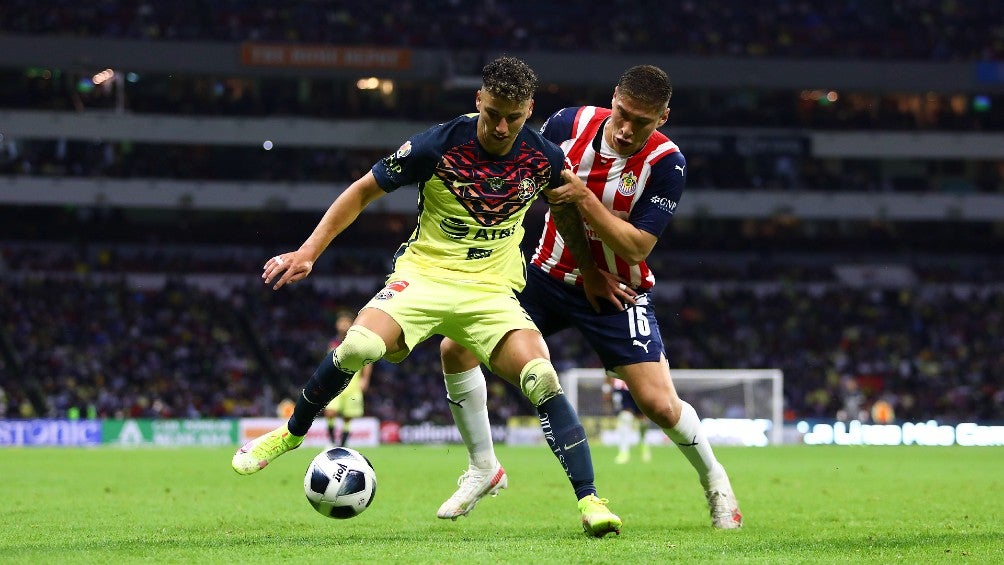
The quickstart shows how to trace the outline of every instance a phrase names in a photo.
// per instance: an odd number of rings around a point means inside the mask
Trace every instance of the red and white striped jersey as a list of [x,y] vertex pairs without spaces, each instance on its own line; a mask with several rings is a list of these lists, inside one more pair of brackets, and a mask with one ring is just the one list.
[[[625,157],[601,153],[602,129],[612,110],[591,106],[566,108],[555,113],[545,122],[542,131],[545,137],[559,145],[567,157],[566,166],[570,166],[607,208],[626,217],[631,224],[656,236],[660,236],[673,215],[683,192],[686,178],[686,161],[676,144],[658,130],[654,132],[645,146],[633,155]],[[554,278],[581,285],[581,277],[571,252],[567,250],[549,212],[545,218],[545,228],[531,262]],[[596,264],[602,269],[618,275],[637,291],[646,291],[654,285],[656,279],[645,261],[632,266],[604,244],[586,222],[586,232]]]

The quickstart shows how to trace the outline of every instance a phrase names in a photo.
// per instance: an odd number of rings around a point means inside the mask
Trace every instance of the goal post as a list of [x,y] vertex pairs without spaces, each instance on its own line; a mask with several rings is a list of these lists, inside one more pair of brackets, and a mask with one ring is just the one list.
[[[738,429],[750,423],[762,426],[759,433],[765,435],[770,445],[780,445],[783,440],[783,372],[779,369],[671,369],[671,377],[680,397],[694,406],[700,418],[715,427],[732,427],[738,433],[743,433]],[[573,368],[560,373],[560,380],[566,396],[581,417],[609,415],[609,407],[604,404],[602,393],[605,371],[599,368]],[[717,436],[714,429],[706,429],[710,438]],[[760,444],[765,440],[761,435]]]

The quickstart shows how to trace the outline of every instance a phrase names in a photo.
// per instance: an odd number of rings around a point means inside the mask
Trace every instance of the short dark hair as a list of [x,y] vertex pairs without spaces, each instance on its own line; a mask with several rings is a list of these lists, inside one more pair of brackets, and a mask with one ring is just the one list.
[[672,86],[669,76],[661,69],[652,65],[639,65],[630,68],[622,75],[617,84],[618,89],[620,93],[647,104],[667,106],[672,95]]
[[532,98],[536,90],[538,82],[537,76],[531,67],[520,59],[509,56],[501,56],[485,65],[483,69],[483,89],[493,95],[510,101],[521,102]]

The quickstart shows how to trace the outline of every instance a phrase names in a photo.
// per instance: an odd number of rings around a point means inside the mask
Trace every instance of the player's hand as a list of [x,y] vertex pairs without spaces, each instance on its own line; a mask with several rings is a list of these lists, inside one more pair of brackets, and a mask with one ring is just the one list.
[[586,198],[594,195],[578,176],[568,169],[563,169],[561,175],[565,184],[550,190],[544,192],[545,196],[551,205],[577,204]]
[[579,269],[583,279],[583,287],[586,298],[597,313],[601,311],[599,299],[603,299],[614,305],[618,311],[623,311],[626,304],[635,305],[636,292],[624,284],[614,275],[593,267],[586,269]]
[[276,290],[287,284],[295,283],[307,277],[312,272],[313,261],[300,257],[300,252],[288,252],[271,257],[264,265],[262,279],[268,285],[277,277],[279,277],[272,288]]

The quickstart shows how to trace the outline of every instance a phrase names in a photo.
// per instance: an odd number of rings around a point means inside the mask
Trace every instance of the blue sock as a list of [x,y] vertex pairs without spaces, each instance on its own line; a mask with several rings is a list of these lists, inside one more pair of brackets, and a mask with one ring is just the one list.
[[585,496],[597,494],[594,484],[594,473],[589,446],[583,426],[565,395],[561,394],[544,402],[537,409],[543,432],[550,448],[565,470],[578,500]]
[[334,364],[332,354],[327,354],[304,387],[299,398],[297,399],[293,413],[288,421],[287,426],[291,434],[304,437],[311,426],[315,418],[327,404],[345,388],[351,379],[352,375],[337,368]]

